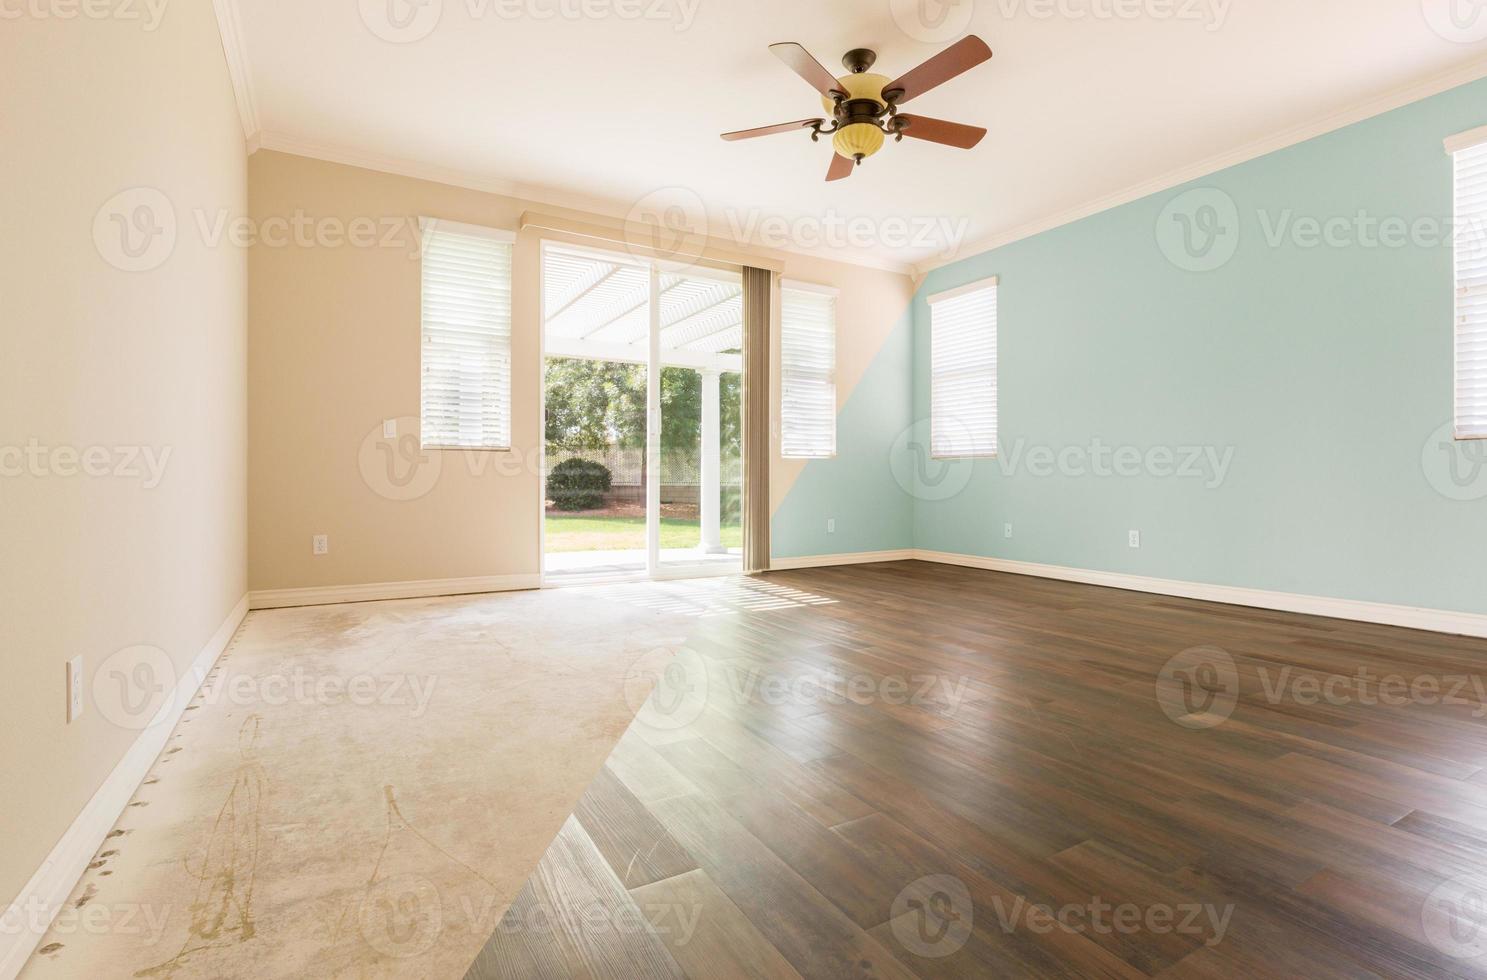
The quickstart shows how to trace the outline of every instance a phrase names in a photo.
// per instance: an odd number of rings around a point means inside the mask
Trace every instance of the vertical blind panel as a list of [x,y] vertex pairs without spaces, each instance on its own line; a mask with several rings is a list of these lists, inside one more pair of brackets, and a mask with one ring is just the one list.
[[997,288],[994,284],[931,303],[931,453],[941,457],[994,455],[997,449]]
[[1454,153],[1455,183],[1455,430],[1458,438],[1487,438],[1487,143]]
[[479,449],[509,449],[511,441],[511,313],[512,245],[486,236],[443,229],[434,224],[424,233],[422,264],[422,346],[421,425],[423,445]]
[[817,458],[833,456],[836,450],[835,342],[836,336],[835,299],[833,295],[788,288],[782,290],[781,354],[781,451],[783,456]]

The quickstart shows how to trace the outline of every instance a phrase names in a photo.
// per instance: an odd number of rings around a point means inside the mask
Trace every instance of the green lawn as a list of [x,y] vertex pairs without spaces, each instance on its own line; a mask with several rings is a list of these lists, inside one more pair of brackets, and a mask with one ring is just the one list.
[[[549,513],[546,518],[546,549],[550,552],[564,552],[618,550],[639,550],[645,548],[645,519],[641,517],[605,516],[572,516]],[[661,549],[696,547],[700,541],[700,521],[672,518],[661,518]],[[727,548],[741,548],[741,526],[724,524],[721,528],[721,544]]]

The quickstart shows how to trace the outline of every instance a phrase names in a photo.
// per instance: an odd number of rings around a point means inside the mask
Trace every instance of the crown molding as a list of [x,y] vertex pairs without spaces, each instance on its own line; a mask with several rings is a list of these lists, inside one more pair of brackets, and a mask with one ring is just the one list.
[[[265,149],[383,173],[501,195],[532,204],[569,210],[616,221],[624,221],[628,204],[607,198],[594,197],[549,186],[526,184],[503,178],[358,150],[353,148],[303,139],[283,133],[261,131],[251,143],[250,153]],[[911,276],[912,266],[908,263],[848,256],[827,250],[775,249],[740,240],[715,227],[709,227],[705,233],[708,238],[765,258],[796,256],[907,276]]]
[[236,0],[212,0],[230,78],[249,154],[256,150],[260,132],[260,125],[250,69]]
[[1441,93],[1487,76],[1487,58],[1481,58],[1465,65],[1398,88],[1343,109],[1283,130],[1204,160],[1049,216],[969,242],[950,257],[939,257],[914,265],[909,275],[918,281],[935,270],[1201,178]]

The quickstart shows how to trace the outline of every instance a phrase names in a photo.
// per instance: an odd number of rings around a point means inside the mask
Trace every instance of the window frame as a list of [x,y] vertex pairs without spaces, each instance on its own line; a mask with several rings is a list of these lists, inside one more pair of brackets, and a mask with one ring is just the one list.
[[[1000,445],[1000,307],[999,275],[992,275],[926,296],[929,313],[930,336],[929,340],[930,434],[930,459],[994,459],[998,457]],[[938,400],[936,393],[934,358],[935,340],[934,305],[987,289],[993,290],[996,316],[992,325],[995,366],[992,378],[993,392],[993,414],[996,428],[993,434],[993,448],[988,452],[945,453],[935,450],[934,434]]]
[[[516,232],[509,229],[467,223],[420,215],[418,222],[420,236],[419,245],[420,310],[419,323],[419,438],[421,450],[479,452],[512,452],[515,438],[515,401],[513,389],[516,371],[514,352],[516,327],[514,313],[517,276]],[[427,289],[425,258],[430,234],[444,231],[490,240],[510,247],[510,269],[507,289],[510,305],[508,311],[506,416],[507,422],[506,445],[462,445],[439,441],[428,441],[426,437],[424,384],[428,376],[425,358],[425,308]]]
[[[1462,426],[1462,404],[1460,391],[1462,378],[1461,350],[1462,346],[1462,301],[1465,297],[1460,280],[1460,251],[1463,246],[1461,230],[1462,217],[1459,210],[1461,196],[1460,163],[1459,154],[1482,149],[1487,142],[1487,127],[1480,127],[1445,139],[1445,148],[1451,159],[1452,229],[1453,246],[1452,251],[1452,405],[1451,427],[1454,440],[1458,442],[1487,440],[1487,425],[1479,431],[1466,432]],[[1478,227],[1472,230],[1476,237],[1487,233],[1487,205],[1473,215],[1478,221]],[[1479,286],[1473,295],[1481,297],[1487,296],[1487,286]],[[1487,248],[1487,242],[1477,238],[1474,247]]]
[[[838,358],[840,326],[839,306],[841,292],[839,288],[823,284],[782,278],[779,283],[780,299],[779,350],[779,384],[777,408],[779,415],[779,437],[778,454],[781,459],[808,461],[837,458],[839,449],[838,434],[839,394],[837,382],[839,365]],[[831,428],[831,447],[829,452],[806,454],[786,451],[785,379],[785,295],[787,291],[810,293],[829,297],[833,303],[832,316],[831,389],[832,395]]]

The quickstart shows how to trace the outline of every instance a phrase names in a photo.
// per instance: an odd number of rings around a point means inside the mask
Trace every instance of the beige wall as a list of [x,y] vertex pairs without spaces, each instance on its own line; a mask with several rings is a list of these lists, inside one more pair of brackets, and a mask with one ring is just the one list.
[[[553,213],[553,208],[496,195],[263,150],[249,160],[250,210],[262,234],[250,251],[250,588],[259,590],[488,576],[535,576],[539,566],[540,481],[536,463],[541,431],[537,257],[543,232],[532,228],[518,235],[513,296],[513,452],[507,453],[442,452],[396,460],[389,476],[379,445],[383,419],[401,419],[399,431],[416,448],[416,419],[419,411],[420,267],[417,260],[416,219],[423,215],[516,231],[523,212]],[[907,307],[913,289],[907,277],[830,262],[775,254],[787,277],[840,286],[843,292],[842,323],[853,325],[839,340],[840,398],[843,403],[880,344]],[[775,499],[787,489],[799,464],[776,461]],[[330,554],[313,556],[310,538],[319,532],[330,535]],[[348,235],[356,221],[362,235]]]
[[[180,671],[195,657],[246,592],[246,257],[241,249],[207,245],[196,231],[194,213],[243,212],[247,203],[243,137],[210,2],[170,3],[160,20],[40,18],[25,12],[0,24],[0,215],[0,469],[0,654],[7,696],[0,718],[0,900],[18,893],[138,735],[107,720],[91,701],[74,723],[65,724],[65,662],[82,654],[87,677],[114,651],[142,643],[162,648]],[[142,254],[141,261],[164,260],[150,271],[123,271],[108,260],[126,264],[110,210],[133,216],[140,204],[153,206],[158,228],[177,217],[174,248]],[[83,464],[70,455],[92,448],[91,471],[114,473],[124,446],[168,454],[161,482],[128,475],[68,475]],[[119,191],[154,188],[110,203]],[[18,459],[29,445],[38,465]]]

